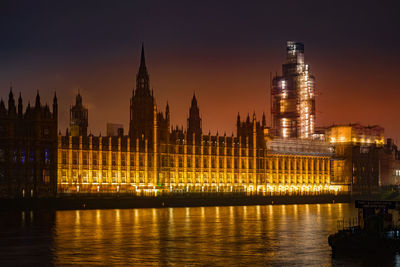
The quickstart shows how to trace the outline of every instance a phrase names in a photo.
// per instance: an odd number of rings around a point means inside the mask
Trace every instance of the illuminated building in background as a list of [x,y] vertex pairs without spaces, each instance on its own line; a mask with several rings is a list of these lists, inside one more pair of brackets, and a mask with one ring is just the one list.
[[21,95],[19,96],[17,106],[15,102],[12,88],[10,89],[7,109],[2,99],[0,102],[0,198],[17,198],[50,197],[55,196],[57,191],[57,127],[58,107],[56,94],[54,96],[53,101],[52,112],[47,104],[42,105],[38,91],[36,98],[35,105],[31,107],[28,102],[24,113],[23,106],[23,101]]
[[290,41],[287,44],[287,57],[286,62],[282,67],[282,76],[276,76],[272,79],[271,90],[271,107],[272,127],[273,135],[284,138],[312,138],[315,126],[315,99],[314,78],[310,72],[309,65],[304,63],[304,45],[301,43]]
[[393,144],[390,138],[385,145],[384,138],[384,129],[378,125],[370,126],[363,126],[359,124],[350,124],[328,127],[325,132],[326,140],[334,146],[334,158],[342,159],[341,165],[342,175],[341,182],[351,185],[351,191],[360,193],[375,191],[381,186],[396,185],[400,184],[400,159],[397,147]]
[[381,127],[376,125],[372,126],[363,126],[359,124],[350,124],[348,125],[335,125],[328,128],[325,133],[326,139],[329,142],[334,144],[343,143],[349,143],[367,145],[371,144],[375,144],[378,146],[384,146],[384,129]]
[[332,168],[332,152],[329,148],[329,144],[312,140],[286,142],[278,139],[270,140],[264,114],[261,121],[257,121],[255,113],[242,122],[238,114],[236,136],[203,134],[201,125],[202,121],[196,97],[193,97],[189,111],[188,125],[186,129],[176,127],[170,130],[170,116],[168,103],[164,113],[158,112],[153,94],[150,90],[149,77],[145,63],[144,52],[142,47],[141,61],[136,80],[136,87],[131,100],[129,135],[109,136],[105,137],[89,135],[71,136],[73,135],[58,136],[58,193],[86,192],[90,193],[113,192],[136,194],[156,194],[160,192],[256,192],[270,194],[311,194],[347,191],[347,187],[333,182],[331,177],[337,177],[336,169]]

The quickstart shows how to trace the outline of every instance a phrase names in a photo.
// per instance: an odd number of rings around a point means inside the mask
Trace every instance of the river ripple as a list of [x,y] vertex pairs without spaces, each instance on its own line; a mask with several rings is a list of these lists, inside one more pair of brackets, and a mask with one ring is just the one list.
[[[234,266],[243,265],[260,266],[264,265],[281,266],[297,265],[301,266],[364,265],[365,261],[358,259],[332,259],[330,247],[327,242],[327,236],[337,230],[337,219],[355,217],[358,212],[349,204],[313,204],[311,205],[284,205],[174,208],[111,210],[89,210],[42,212],[13,212],[1,213],[0,246],[0,265],[35,265],[39,266],[76,264],[85,265],[150,265],[173,266],[197,265],[202,266]],[[397,259],[392,259],[389,264],[395,263]]]

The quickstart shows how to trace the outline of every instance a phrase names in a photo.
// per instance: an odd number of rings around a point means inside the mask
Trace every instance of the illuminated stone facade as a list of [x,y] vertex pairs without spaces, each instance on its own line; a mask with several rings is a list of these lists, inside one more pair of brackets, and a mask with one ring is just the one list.
[[58,192],[109,192],[154,193],[159,191],[220,192],[241,192],[307,193],[315,192],[326,193],[330,191],[347,190],[341,185],[335,185],[331,180],[333,173],[331,155],[330,151],[309,151],[273,150],[256,143],[251,144],[250,139],[256,140],[256,134],[245,139],[225,136],[201,136],[199,142],[193,142],[195,135],[190,141],[185,134],[180,136],[176,133],[171,138],[172,142],[168,144],[157,144],[157,151],[152,151],[148,144],[147,140],[142,141],[138,139],[132,141],[129,136],[119,137],[97,137],[91,136],[85,137],[59,136],[58,162]]
[[150,90],[149,77],[145,63],[144,50],[142,49],[139,71],[136,77],[136,88],[133,92],[130,104],[130,117],[129,136],[75,136],[67,135],[58,137],[58,192],[63,193],[88,192],[99,193],[103,192],[141,194],[154,194],[166,192],[259,192],[267,194],[307,194],[335,192],[347,190],[345,186],[333,183],[331,177],[336,177],[337,173],[332,168],[332,153],[327,143],[316,143],[310,139],[308,143],[287,140],[283,142],[270,140],[264,114],[261,122],[257,121],[255,113],[244,121],[237,119],[237,136],[202,134],[202,123],[196,97],[193,97],[189,111],[188,125],[187,129],[170,129],[170,116],[168,103],[164,112],[158,112],[153,94]]

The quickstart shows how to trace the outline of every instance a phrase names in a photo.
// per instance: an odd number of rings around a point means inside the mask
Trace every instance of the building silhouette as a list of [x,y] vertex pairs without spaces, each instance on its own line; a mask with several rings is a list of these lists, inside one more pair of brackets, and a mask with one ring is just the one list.
[[56,94],[53,100],[52,112],[48,105],[41,104],[39,92],[37,94],[35,104],[32,108],[29,102],[24,112],[23,101],[20,93],[16,107],[12,88],[10,88],[8,103],[7,109],[2,99],[0,102],[0,197],[7,197],[17,198],[28,197],[46,197],[55,196],[57,187],[57,161],[58,157],[57,152],[57,125],[58,107]]

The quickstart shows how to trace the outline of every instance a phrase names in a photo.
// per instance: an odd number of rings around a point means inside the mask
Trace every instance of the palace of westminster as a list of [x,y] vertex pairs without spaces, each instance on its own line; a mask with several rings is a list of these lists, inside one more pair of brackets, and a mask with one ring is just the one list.
[[315,125],[315,95],[314,80],[308,65],[304,63],[304,44],[296,42],[287,42],[287,60],[282,66],[282,75],[274,77],[271,82],[271,127],[267,127],[265,115],[259,121],[254,114],[243,119],[238,114],[236,136],[204,134],[198,104],[194,94],[190,107],[187,128],[171,128],[169,106],[162,112],[157,108],[150,84],[143,48],[135,87],[130,102],[130,121],[128,134],[124,136],[124,129],[111,124],[105,136],[88,135],[88,109],[84,106],[82,96],[78,93],[75,104],[70,111],[70,128],[63,136],[58,130],[58,107],[56,94],[51,108],[41,103],[38,92],[34,107],[28,104],[24,113],[21,95],[16,106],[12,89],[9,94],[8,109],[1,99],[0,106],[0,197],[45,197],[66,194],[90,194],[113,193],[139,195],[155,195],[170,192],[247,192],[251,194],[323,194],[349,192],[371,192],[380,186],[398,184],[400,177],[400,162],[397,148],[389,138],[385,143],[383,128],[376,126],[363,126],[356,124],[333,126],[319,129]]

